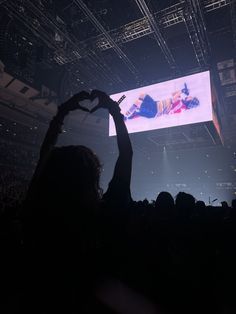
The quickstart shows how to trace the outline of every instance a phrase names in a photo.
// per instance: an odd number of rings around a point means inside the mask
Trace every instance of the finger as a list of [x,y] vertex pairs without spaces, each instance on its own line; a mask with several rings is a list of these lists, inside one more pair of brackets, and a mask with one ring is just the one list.
[[90,99],[90,94],[88,92],[84,91],[81,92],[76,95],[78,99],[79,100]]
[[106,93],[103,92],[99,90],[93,90],[90,95],[91,99],[92,100],[93,100],[98,97],[99,98],[106,96]]
[[77,109],[81,109],[81,110],[86,112],[90,112],[90,110],[84,107],[81,106]]
[[102,93],[102,91],[95,89],[91,91],[91,95],[96,94]]
[[69,101],[70,102],[77,102],[77,103],[86,99],[90,99],[90,94],[87,92],[83,91],[79,93],[74,95]]
[[93,100],[97,97],[97,93],[98,91],[97,90],[93,90],[90,95],[90,99]]
[[99,109],[100,108],[102,108],[98,105],[96,106],[90,110],[90,113],[92,113]]

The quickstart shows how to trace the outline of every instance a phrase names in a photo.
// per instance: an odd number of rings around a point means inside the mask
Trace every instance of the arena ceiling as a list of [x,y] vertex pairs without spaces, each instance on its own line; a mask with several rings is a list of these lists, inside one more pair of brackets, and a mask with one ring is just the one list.
[[[221,99],[221,111],[226,117],[226,121],[232,114],[236,114],[236,86],[235,65],[234,61],[236,48],[236,0],[164,0],[160,1],[150,0],[62,0],[58,1],[54,0],[2,0],[0,4],[0,58],[4,63],[6,71],[36,88],[40,90],[42,85],[46,85],[58,95],[59,101],[82,89],[102,89],[110,94],[205,70],[210,69],[215,79],[215,83]],[[226,78],[230,75],[234,77],[227,83],[223,85],[219,72],[219,61],[230,60],[223,67],[223,73]],[[232,130],[227,130],[229,135],[232,140]],[[186,143],[186,135],[180,140]],[[190,128],[189,134],[193,133]],[[175,141],[178,145],[182,143]]]
[[121,0],[117,1],[105,0],[65,0],[57,1],[33,0],[0,1],[1,8],[1,58],[10,72],[16,72],[34,84],[42,83],[47,84],[62,96],[83,88],[98,88],[103,89],[111,93],[149,84],[189,73],[211,68],[216,68],[216,63],[223,60],[234,58],[236,45],[235,8],[235,1],[227,0],[184,0],[180,1],[168,0],[159,1],[141,0]]

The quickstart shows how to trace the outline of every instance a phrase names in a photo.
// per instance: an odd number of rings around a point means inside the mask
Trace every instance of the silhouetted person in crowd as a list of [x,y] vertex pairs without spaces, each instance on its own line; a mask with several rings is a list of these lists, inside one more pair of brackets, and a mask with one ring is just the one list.
[[193,211],[195,204],[195,198],[190,194],[183,192],[179,192],[176,197],[176,199],[175,204],[178,215],[182,218],[190,218],[193,213]]
[[195,207],[195,211],[197,216],[202,217],[206,215],[206,206],[204,201],[198,200],[197,202],[196,200]]
[[143,201],[143,205],[147,207],[149,206],[149,201],[145,198]]
[[200,200],[198,200],[197,202],[196,200],[195,207],[199,209],[203,209],[206,208],[205,202]]
[[232,202],[232,206],[231,204],[232,209],[236,210],[236,199],[233,199]]
[[[82,92],[74,96],[68,101],[59,107],[58,113],[52,120],[41,149],[40,158],[29,190],[28,197],[41,200],[41,197],[48,197],[47,201],[52,200],[54,204],[56,202],[61,205],[61,201],[67,204],[75,199],[77,202],[86,204],[92,202],[96,203],[103,197],[108,200],[111,196],[121,203],[120,193],[129,191],[131,171],[132,151],[131,145],[125,124],[121,122],[121,115],[119,106],[104,93],[99,91],[93,91],[90,96],[87,92]],[[99,104],[92,110],[94,111],[100,108],[106,108],[113,117],[116,127],[119,152],[119,157],[116,164],[114,174],[109,186],[108,191],[103,195],[99,186],[100,170],[101,166],[98,157],[89,148],[82,146],[78,146],[54,147],[61,129],[65,117],[72,111],[78,109],[86,111],[88,110],[80,105],[79,102],[88,99],[93,99],[99,97]],[[122,195],[128,199],[128,195]]]
[[173,218],[174,212],[174,200],[171,194],[168,192],[162,191],[164,192],[160,192],[157,197],[155,203],[155,207],[157,211],[157,215],[161,218],[171,218],[171,215]]
[[228,203],[225,201],[223,201],[221,202],[222,208],[227,209],[229,208]]
[[[49,302],[55,304],[60,301],[66,306],[70,303],[65,296],[72,298],[71,305],[74,300],[72,296],[77,288],[78,299],[85,301],[94,280],[94,271],[96,264],[96,248],[100,243],[100,237],[97,238],[97,213],[108,206],[111,213],[115,207],[126,207],[131,200],[130,187],[132,156],[132,148],[126,127],[118,104],[111,99],[102,91],[92,91],[92,93],[82,92],[74,96],[58,108],[58,112],[51,122],[41,148],[40,157],[28,194],[24,216],[26,235],[26,242],[30,248],[34,250],[36,263],[40,268],[37,272],[37,279],[42,285],[44,278],[45,284],[41,291],[46,291],[46,298],[53,298]],[[99,186],[101,165],[97,156],[88,147],[80,146],[54,147],[61,129],[65,117],[72,111],[77,109],[89,111],[78,103],[88,98],[92,100],[98,98],[99,103],[92,111],[103,108],[109,111],[113,118],[116,126],[119,155],[115,167],[113,177],[104,196]],[[35,276],[34,269],[31,276]]]
[[234,222],[236,219],[236,199],[233,199],[231,203],[230,217],[231,217]]

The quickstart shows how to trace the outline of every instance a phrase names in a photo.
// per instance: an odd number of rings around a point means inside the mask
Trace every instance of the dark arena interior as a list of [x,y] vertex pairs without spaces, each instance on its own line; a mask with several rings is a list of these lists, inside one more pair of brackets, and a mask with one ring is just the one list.
[[236,216],[236,0],[10,0],[0,0],[0,234],[2,269],[0,309],[1,313],[141,313],[236,313],[235,285],[236,277],[236,252],[235,248]]

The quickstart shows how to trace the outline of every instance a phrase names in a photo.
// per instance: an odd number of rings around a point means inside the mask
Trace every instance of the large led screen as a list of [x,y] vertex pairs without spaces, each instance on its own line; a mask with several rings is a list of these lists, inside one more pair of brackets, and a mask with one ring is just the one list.
[[[124,94],[126,97],[120,104],[121,111],[124,116],[124,120],[129,133],[139,132],[177,126],[203,122],[210,121],[212,120],[212,105],[211,96],[210,75],[209,71],[199,73],[139,88],[111,95],[112,100],[118,101]],[[116,135],[115,125],[111,116],[109,117],[109,135],[111,136]]]

